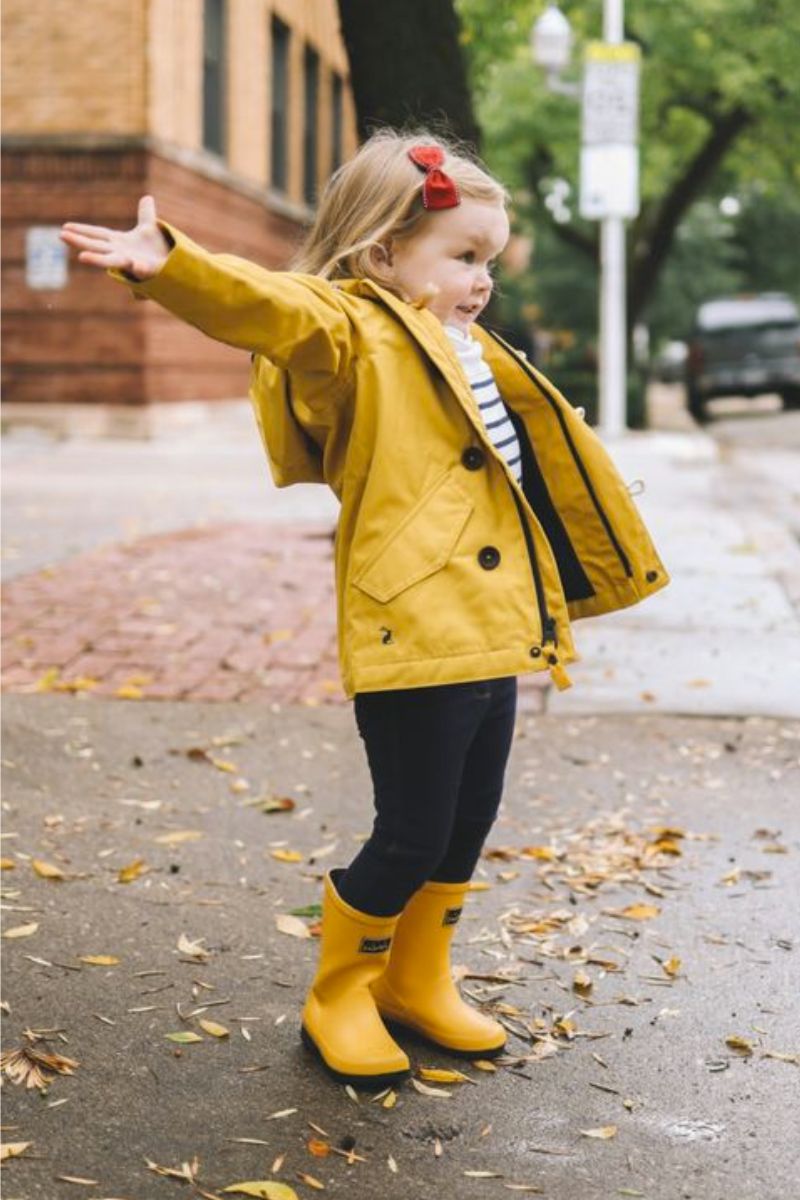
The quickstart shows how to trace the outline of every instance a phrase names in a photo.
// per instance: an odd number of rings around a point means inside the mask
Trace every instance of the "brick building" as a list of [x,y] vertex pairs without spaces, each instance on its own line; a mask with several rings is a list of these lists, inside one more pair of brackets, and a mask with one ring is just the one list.
[[317,192],[332,170],[357,147],[346,56],[339,32],[336,0],[5,0],[3,16],[3,233],[4,399],[18,402],[100,401],[131,405],[168,400],[211,399],[244,395],[248,376],[246,355],[210,341],[150,304],[137,302],[95,270],[64,258],[55,231],[67,219],[119,227],[132,225],[138,196],[154,193],[160,213],[211,249],[242,254],[269,267],[284,267],[310,216]]

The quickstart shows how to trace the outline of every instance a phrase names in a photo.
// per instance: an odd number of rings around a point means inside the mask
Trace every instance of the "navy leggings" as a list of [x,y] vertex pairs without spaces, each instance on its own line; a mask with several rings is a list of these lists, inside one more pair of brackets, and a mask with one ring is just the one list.
[[349,867],[336,881],[341,898],[361,912],[383,916],[396,915],[426,880],[463,883],[470,879],[500,805],[506,765],[511,746],[516,711],[517,681],[514,676],[492,680],[355,694],[355,719],[365,746],[373,783],[376,814],[371,835]]

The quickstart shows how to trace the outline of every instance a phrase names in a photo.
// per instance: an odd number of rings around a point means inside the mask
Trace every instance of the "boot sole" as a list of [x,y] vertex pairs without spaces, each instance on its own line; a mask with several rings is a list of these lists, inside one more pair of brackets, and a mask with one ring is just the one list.
[[413,1039],[462,1059],[490,1059],[501,1055],[506,1050],[507,1042],[493,1048],[481,1049],[473,1049],[455,1048],[437,1040],[417,1027],[407,1024],[381,1011],[382,1020],[391,1034],[397,1032],[401,1035],[405,1034]]
[[378,1075],[363,1075],[339,1072],[330,1066],[305,1026],[301,1026],[301,1039],[304,1045],[321,1063],[332,1078],[341,1084],[347,1084],[367,1090],[380,1090],[386,1087],[401,1083],[410,1077],[411,1073],[410,1068],[395,1072],[391,1072]]

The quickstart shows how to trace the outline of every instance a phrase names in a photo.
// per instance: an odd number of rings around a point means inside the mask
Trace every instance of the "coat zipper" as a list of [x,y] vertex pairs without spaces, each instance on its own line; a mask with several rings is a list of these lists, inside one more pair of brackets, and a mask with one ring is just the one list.
[[558,646],[556,620],[549,614],[535,546],[521,503],[513,487],[509,482],[510,489],[515,503],[522,527],[533,577],[541,624],[543,645],[551,644]]
[[632,577],[633,573],[630,562],[617,537],[595,491],[594,486],[576,449],[570,432],[557,402],[544,384],[534,376],[527,364],[508,343],[493,331],[487,329],[486,332],[509,353],[517,364],[535,386],[546,398],[557,418],[563,435],[595,508],[610,541],[628,577]]

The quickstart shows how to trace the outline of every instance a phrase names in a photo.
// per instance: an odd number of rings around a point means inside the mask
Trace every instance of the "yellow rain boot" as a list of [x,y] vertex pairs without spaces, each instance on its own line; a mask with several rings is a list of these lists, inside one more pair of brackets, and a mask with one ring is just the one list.
[[429,881],[411,898],[398,922],[387,969],[370,987],[382,1017],[419,1033],[427,1040],[453,1053],[477,1057],[499,1054],[505,1046],[506,1036],[504,1028],[463,1001],[452,978],[449,952],[454,929],[459,919],[469,884]]
[[302,1017],[302,1035],[304,1043],[319,1055],[324,1064],[337,1080],[357,1086],[378,1088],[405,1079],[410,1072],[409,1059],[387,1032],[370,991],[370,984],[384,971],[389,959],[389,950],[398,917],[381,917],[361,913],[346,903],[339,895],[333,878],[338,871],[325,876],[320,956],[317,973],[305,1002]]

